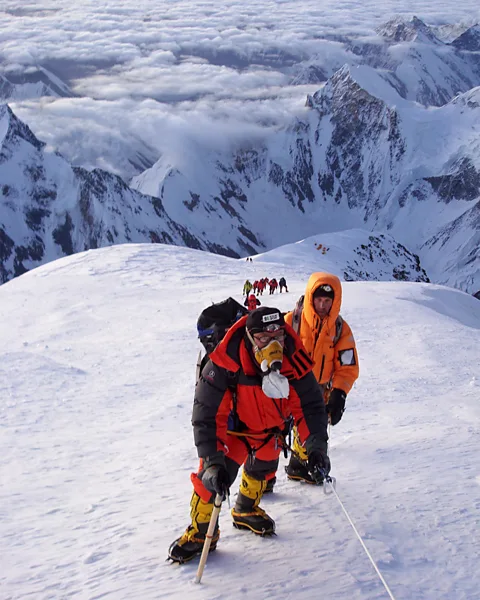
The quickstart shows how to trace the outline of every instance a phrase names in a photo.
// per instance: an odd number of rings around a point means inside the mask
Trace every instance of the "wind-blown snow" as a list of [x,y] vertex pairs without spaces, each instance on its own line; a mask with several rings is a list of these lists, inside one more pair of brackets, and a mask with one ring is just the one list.
[[[290,310],[307,282],[294,257],[259,257],[251,263],[172,246],[152,245],[122,245],[74,255],[42,266],[1,286],[0,435],[0,595],[2,599],[92,598],[139,599],[289,599],[370,600],[388,597],[333,495],[326,497],[321,489],[286,481],[282,464],[275,493],[261,504],[276,520],[278,537],[264,539],[232,529],[226,505],[221,514],[222,535],[217,551],[209,557],[201,586],[194,585],[195,563],[180,567],[164,562],[169,543],[181,534],[189,519],[190,475],[197,462],[190,422],[196,358],[200,345],[196,337],[196,319],[203,306],[232,294],[238,300],[245,278],[286,276],[290,293],[261,298],[264,303]],[[465,293],[440,286],[418,283],[357,282],[344,284],[343,314],[355,333],[361,364],[361,376],[349,396],[343,421],[332,429],[330,454],[339,494],[397,600],[472,600],[479,598],[478,519],[480,505],[479,434],[480,412],[480,302]],[[312,243],[308,266],[323,268]]]

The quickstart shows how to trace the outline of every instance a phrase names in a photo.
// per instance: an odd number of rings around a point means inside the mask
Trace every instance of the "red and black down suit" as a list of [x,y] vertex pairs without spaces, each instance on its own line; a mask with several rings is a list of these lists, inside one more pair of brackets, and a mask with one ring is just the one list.
[[[283,432],[288,422],[293,420],[308,454],[317,450],[327,454],[327,416],[321,390],[312,370],[312,362],[305,350],[299,337],[289,325],[285,324],[286,335],[281,373],[289,379],[290,391],[288,398],[274,399],[266,396],[262,390],[262,377],[260,368],[255,360],[250,342],[245,334],[246,315],[236,323],[213,352],[200,377],[196,387],[192,419],[194,438],[200,460],[199,472],[191,476],[195,492],[205,502],[213,502],[212,493],[203,486],[201,479],[204,469],[211,465],[225,463],[232,485],[242,463],[246,475],[255,480],[264,481],[273,478],[277,469],[279,456],[282,446],[278,433]],[[232,380],[236,381],[236,416],[232,414],[233,409]]]

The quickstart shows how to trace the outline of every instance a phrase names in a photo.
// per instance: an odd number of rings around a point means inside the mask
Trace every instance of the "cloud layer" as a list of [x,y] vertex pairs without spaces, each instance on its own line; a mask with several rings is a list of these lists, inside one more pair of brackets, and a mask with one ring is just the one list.
[[256,129],[280,125],[303,109],[306,94],[314,91],[318,85],[300,87],[291,85],[301,63],[313,59],[334,68],[355,60],[341,44],[342,36],[366,37],[374,34],[374,28],[395,14],[416,15],[433,26],[480,19],[477,0],[468,0],[460,6],[448,1],[390,1],[381,6],[371,0],[359,3],[310,0],[269,1],[249,0],[208,3],[201,1],[116,0],[112,2],[101,2],[61,0],[25,3],[19,0],[8,1],[0,12],[2,23],[0,35],[0,74],[20,74],[37,65],[47,68],[70,86],[77,98],[33,99],[12,104],[13,110],[28,123],[38,136],[56,147],[77,165],[105,167],[128,176],[136,171],[128,162],[129,152],[157,155],[190,136],[219,141],[236,140]]

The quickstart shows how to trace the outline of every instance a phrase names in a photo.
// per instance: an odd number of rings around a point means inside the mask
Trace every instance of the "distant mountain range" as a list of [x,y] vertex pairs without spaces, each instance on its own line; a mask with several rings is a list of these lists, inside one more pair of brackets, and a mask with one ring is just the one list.
[[[348,41],[353,64],[344,65],[329,74],[329,67],[314,60],[300,66],[294,76],[299,83],[316,73],[321,88],[307,99],[305,116],[261,142],[254,141],[234,153],[215,152],[192,146],[186,150],[182,168],[167,154],[127,184],[117,176],[98,169],[90,171],[71,166],[61,155],[49,151],[5,104],[0,109],[0,279],[4,281],[46,261],[81,250],[130,241],[148,241],[178,244],[238,257],[260,252],[310,236],[355,228],[372,231],[382,250],[391,254],[392,244],[383,245],[382,233],[389,233],[418,265],[419,271],[412,270],[410,278],[425,277],[475,293],[480,287],[480,57],[479,27],[474,25],[447,44],[419,19],[408,21],[396,19],[379,28],[376,42]],[[363,279],[362,268],[356,269],[353,277]],[[67,92],[57,81],[58,90]]]
[[[397,93],[401,98],[415,101],[425,106],[442,106],[458,94],[480,85],[480,33],[480,28],[477,24],[464,30],[450,43],[443,42],[437,36],[437,32],[414,16],[410,22],[400,18],[392,19],[377,29],[378,38],[366,42],[361,40],[340,39],[350,56],[349,66],[354,67],[363,65],[372,67]],[[327,65],[323,57],[313,57],[298,66],[294,79],[295,84],[312,83],[322,83],[343,65]]]
[[12,72],[5,74],[0,74],[0,101],[6,102],[15,101],[45,96],[50,97],[74,97],[72,90],[59,78],[51,72],[43,67],[37,66],[29,69],[20,73]]

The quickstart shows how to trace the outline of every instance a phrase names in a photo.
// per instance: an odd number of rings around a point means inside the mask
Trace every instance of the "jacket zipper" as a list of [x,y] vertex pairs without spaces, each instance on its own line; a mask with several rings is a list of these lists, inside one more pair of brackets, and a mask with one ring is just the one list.
[[[318,382],[320,382],[323,374],[325,359],[325,354],[322,355],[322,360],[320,372],[318,380]],[[314,341],[314,350],[318,340],[318,339],[322,330],[323,324],[324,324],[323,319],[320,323],[320,327]]]
[[322,377],[324,368],[325,360],[325,354],[323,354],[322,359],[321,367],[318,381],[321,382]]

